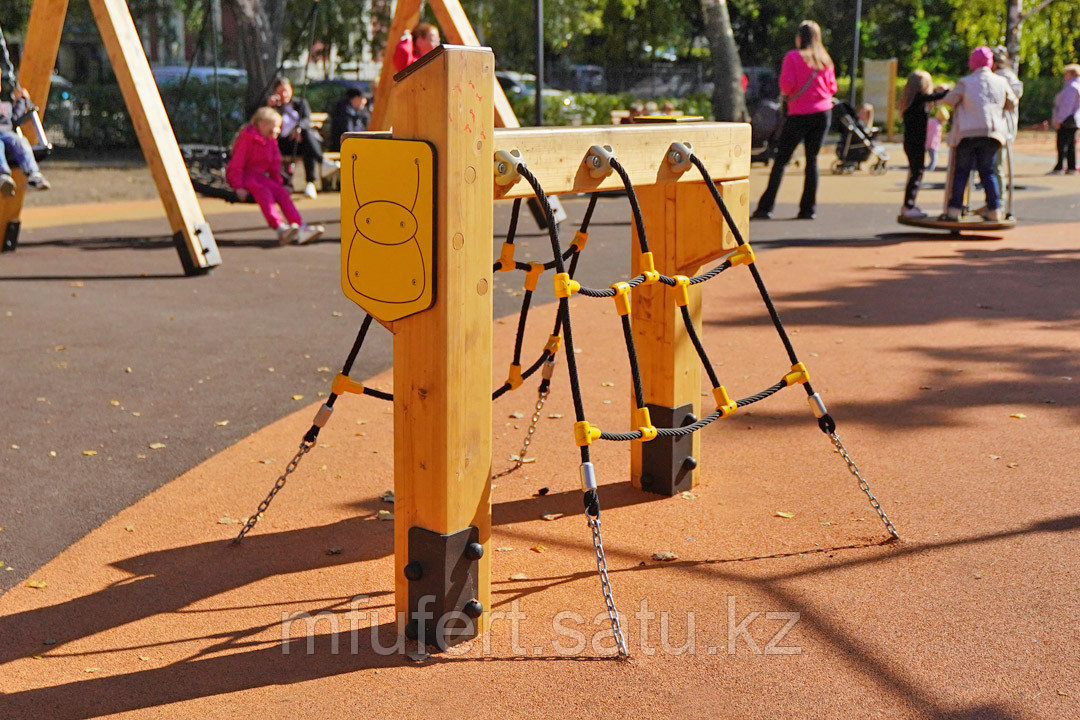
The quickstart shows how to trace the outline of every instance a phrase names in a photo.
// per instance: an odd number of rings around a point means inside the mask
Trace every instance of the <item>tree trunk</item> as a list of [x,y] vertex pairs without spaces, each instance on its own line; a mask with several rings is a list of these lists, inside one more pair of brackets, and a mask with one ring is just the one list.
[[247,107],[254,108],[265,102],[265,96],[280,61],[283,41],[283,29],[285,0],[226,0],[226,5],[232,12],[236,21],[240,53],[247,75]]
[[726,0],[701,0],[706,34],[710,44],[713,72],[714,88],[712,102],[715,119],[719,121],[745,121],[748,116],[742,84],[742,66],[732,29]]
[[1022,24],[1023,0],[1006,0],[1006,23],[1005,46],[1009,54],[1010,60],[1014,70],[1018,70],[1018,63],[1020,47],[1020,39]]

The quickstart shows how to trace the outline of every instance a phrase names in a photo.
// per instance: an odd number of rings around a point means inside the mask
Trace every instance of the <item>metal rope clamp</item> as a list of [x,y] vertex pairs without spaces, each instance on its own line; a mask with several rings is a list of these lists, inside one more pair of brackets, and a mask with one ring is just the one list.
[[521,178],[518,166],[526,166],[519,149],[515,148],[511,150],[497,150],[494,155],[494,181],[497,186],[508,187],[517,183]]
[[588,169],[590,176],[595,179],[603,179],[610,175],[613,171],[611,161],[616,159],[612,146],[608,145],[594,145],[590,147],[585,159],[585,163]]
[[680,174],[685,172],[690,169],[692,165],[691,158],[693,151],[692,145],[689,143],[673,142],[669,148],[666,157],[670,169],[673,173]]

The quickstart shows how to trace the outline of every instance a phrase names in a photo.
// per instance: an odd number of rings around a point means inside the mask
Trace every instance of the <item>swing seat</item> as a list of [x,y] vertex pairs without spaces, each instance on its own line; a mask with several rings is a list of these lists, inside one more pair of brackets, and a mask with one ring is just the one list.
[[989,221],[978,219],[978,215],[966,215],[957,220],[951,220],[944,216],[934,217],[913,218],[900,215],[896,218],[899,224],[927,229],[948,231],[954,234],[959,234],[963,232],[975,232],[993,230],[1009,230],[1016,226],[1016,216],[1009,215],[1000,221]]
[[181,151],[193,188],[201,195],[223,200],[231,204],[244,203],[254,203],[254,199],[249,196],[246,200],[241,200],[234,189],[226,182],[224,173],[229,154],[229,148],[220,146],[199,144],[187,144],[181,146]]

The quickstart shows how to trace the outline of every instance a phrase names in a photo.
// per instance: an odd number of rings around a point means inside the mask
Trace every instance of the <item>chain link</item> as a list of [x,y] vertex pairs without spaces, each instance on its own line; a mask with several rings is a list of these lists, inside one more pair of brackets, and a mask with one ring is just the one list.
[[857,465],[847,452],[843,444],[835,432],[830,432],[829,437],[836,449],[843,459],[852,475],[856,476],[860,488],[868,498],[871,505],[876,511],[892,538],[899,541],[900,537],[895,527],[872,492],[868,483],[862,475]]
[[234,544],[239,543],[250,530],[254,527],[276,495],[284,486],[290,474],[295,471],[301,460],[312,448],[312,444],[302,441],[296,454],[288,464],[285,470],[279,477],[266,497],[260,504],[256,512],[248,518],[244,526],[233,541]]
[[493,479],[502,477],[512,473],[519,469],[525,462],[526,453],[530,445],[540,419],[542,409],[549,394],[549,391],[540,391],[538,397],[533,414],[530,421],[530,425],[523,440],[522,446],[512,466],[494,476]]
[[597,566],[601,581],[602,590],[613,633],[620,656],[626,658],[630,656],[622,631],[618,612],[615,606],[611,585],[609,579],[605,554],[601,534],[599,518],[586,514],[587,520],[592,533],[593,544],[596,552]]

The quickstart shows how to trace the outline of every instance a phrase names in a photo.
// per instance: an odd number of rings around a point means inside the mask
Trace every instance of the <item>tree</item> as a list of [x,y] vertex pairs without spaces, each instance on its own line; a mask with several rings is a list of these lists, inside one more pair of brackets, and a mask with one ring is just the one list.
[[742,84],[742,65],[732,28],[726,0],[701,0],[706,34],[709,41],[713,70],[714,88],[712,101],[715,120],[744,121],[748,116]]
[[1018,69],[1018,61],[1020,50],[1020,43],[1022,28],[1025,21],[1054,2],[1054,0],[1043,0],[1036,6],[1027,12],[1023,12],[1023,0],[1006,0],[1006,22],[1005,45],[1008,51],[1014,70]]
[[248,80],[246,99],[248,105],[253,107],[266,101],[263,95],[269,87],[282,54],[285,0],[224,0],[235,16],[238,28],[238,45]]

